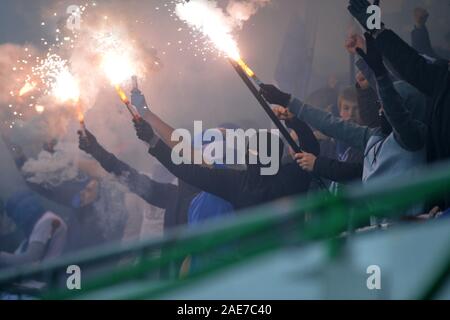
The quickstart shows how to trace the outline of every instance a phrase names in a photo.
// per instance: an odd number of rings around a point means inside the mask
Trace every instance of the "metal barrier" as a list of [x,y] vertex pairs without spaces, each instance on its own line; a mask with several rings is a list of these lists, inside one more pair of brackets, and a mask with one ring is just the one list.
[[[107,288],[113,290],[126,283],[133,283],[133,287],[126,290],[119,290],[115,298],[130,299],[158,298],[163,294],[179,288],[220,270],[246,261],[251,258],[292,244],[299,245],[320,240],[330,240],[330,254],[337,255],[344,237],[339,236],[349,230],[349,221],[355,225],[363,224],[370,217],[396,218],[402,215],[400,209],[423,200],[430,200],[447,193],[450,188],[450,165],[446,164],[425,170],[419,174],[395,180],[380,181],[364,188],[358,186],[348,187],[337,196],[332,196],[327,193],[319,193],[311,196],[282,200],[239,213],[239,217],[210,223],[195,229],[178,229],[161,239],[154,239],[133,244],[112,246],[91,250],[72,257],[65,258],[36,266],[20,268],[0,274],[0,290],[6,290],[14,284],[24,280],[38,278],[47,283],[48,287],[39,297],[46,299],[63,299],[94,298],[97,291]],[[136,262],[121,266],[114,265],[113,269],[101,273],[84,283],[82,291],[70,291],[58,285],[59,276],[65,274],[67,266],[74,265],[83,267],[95,266],[124,257],[131,257]],[[148,279],[148,275],[162,269],[166,269],[175,262],[179,262],[188,256],[218,252],[223,251],[219,259],[213,259],[184,278],[174,276],[167,279]],[[450,256],[442,270],[436,271],[436,277],[425,292],[417,294],[418,298],[433,298],[449,275]],[[223,250],[227,246],[233,246],[232,250]],[[308,213],[311,219],[304,219]]]

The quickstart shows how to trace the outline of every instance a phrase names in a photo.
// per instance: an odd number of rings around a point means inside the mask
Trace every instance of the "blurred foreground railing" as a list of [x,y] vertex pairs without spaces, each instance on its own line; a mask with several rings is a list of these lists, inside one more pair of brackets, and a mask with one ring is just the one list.
[[[152,239],[138,243],[94,249],[77,255],[35,266],[20,268],[0,274],[0,291],[8,291],[16,284],[26,280],[37,278],[47,284],[47,288],[40,292],[39,297],[51,299],[96,298],[96,293],[104,289],[116,292],[111,297],[119,299],[133,299],[156,298],[172,290],[194,282],[210,274],[260,255],[288,245],[298,245],[320,240],[330,240],[330,255],[338,254],[342,242],[348,240],[340,235],[349,230],[349,224],[356,226],[362,225],[371,217],[389,218],[393,219],[402,215],[402,209],[418,202],[434,199],[450,191],[450,163],[425,170],[420,173],[395,180],[380,181],[364,188],[360,186],[348,187],[338,196],[320,193],[310,196],[283,200],[239,213],[239,217],[206,224],[194,229],[183,228],[175,231],[160,239]],[[95,273],[88,279],[83,278],[82,290],[69,291],[65,286],[66,270],[69,265],[77,265],[83,270],[110,263],[114,266],[108,270]],[[169,269],[171,265],[179,265],[188,256],[216,255],[220,251],[220,257],[217,256],[202,264],[183,279],[177,276],[164,277],[158,272]],[[437,276],[424,292],[418,294],[416,298],[433,298],[448,277],[450,256],[440,270],[429,270]],[[114,290],[128,283],[132,284],[128,289]],[[117,263],[119,259],[132,260],[132,263]]]

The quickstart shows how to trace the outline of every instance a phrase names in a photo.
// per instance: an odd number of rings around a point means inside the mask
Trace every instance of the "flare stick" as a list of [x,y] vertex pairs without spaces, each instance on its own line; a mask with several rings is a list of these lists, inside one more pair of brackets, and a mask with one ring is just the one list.
[[121,100],[125,105],[130,113],[134,119],[138,120],[142,118],[141,117],[134,108],[128,98],[126,94],[123,90],[120,85],[115,85],[116,92],[117,92]]
[[[291,147],[296,153],[302,153],[303,151],[300,147],[295,141],[290,134],[286,127],[282,124],[281,120],[277,118],[269,104],[262,95],[250,79],[251,78],[259,85],[263,84],[256,76],[254,73],[242,60],[236,61],[230,58],[229,61],[238,74],[244,82],[260,104],[266,113],[270,118]],[[312,176],[317,182],[320,188],[327,191],[327,188],[323,181],[318,177],[311,173]]]

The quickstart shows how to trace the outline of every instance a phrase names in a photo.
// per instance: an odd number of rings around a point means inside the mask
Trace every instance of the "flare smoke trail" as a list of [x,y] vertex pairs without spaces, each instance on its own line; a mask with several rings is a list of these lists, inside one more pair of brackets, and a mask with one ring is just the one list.
[[256,14],[259,9],[267,5],[271,0],[230,0],[228,4],[226,9],[227,13],[231,16],[237,25],[242,28],[244,22],[248,21],[252,16]]
[[[103,71],[100,67],[100,57],[107,41],[107,35],[113,35],[117,45],[121,43],[120,53],[129,55],[136,67],[133,72],[142,79],[161,69],[163,65],[157,55],[157,50],[150,46],[148,41],[142,43],[136,40],[134,32],[134,21],[120,21],[120,12],[104,5],[98,12],[95,8],[85,9],[83,17],[83,28],[75,33],[69,31],[63,26],[66,20],[63,15],[54,16],[53,12],[64,12],[64,3],[57,3],[61,10],[57,10],[53,7],[45,11],[41,18],[47,31],[42,37],[42,46],[47,49],[39,52],[31,46],[19,46],[10,44],[0,45],[0,84],[3,88],[0,92],[1,117],[2,125],[10,141],[21,148],[27,157],[31,159],[24,168],[24,174],[35,182],[43,182],[47,179],[56,185],[74,177],[80,152],[77,145],[77,111],[72,104],[59,102],[52,95],[52,88],[45,81],[38,81],[37,86],[19,98],[20,89],[30,78],[42,80],[42,72],[38,75],[33,74],[33,70],[47,60],[50,54],[61,58],[68,70],[76,79],[79,86],[83,110],[87,115],[86,121],[89,129],[97,135],[102,143],[112,151],[123,150],[125,141],[135,141],[135,135],[131,125],[126,129],[118,131],[130,119],[126,116],[122,117],[122,107]],[[53,139],[59,140],[55,156],[42,151],[42,144]],[[110,20],[103,19],[103,14],[109,14]],[[136,148],[142,149],[136,140]],[[127,143],[127,149],[134,144]],[[146,161],[146,170],[148,170],[148,161]]]
[[[219,53],[223,53],[237,61],[240,57],[238,46],[233,36],[234,31],[242,28],[245,22],[249,20],[257,11],[261,7],[265,6],[270,0],[229,0],[226,10],[222,9],[216,1],[200,0],[192,0],[188,2],[181,2],[176,5],[175,12],[179,19],[185,22],[196,31],[201,33],[210,40],[219,51]],[[206,48],[206,50],[215,51],[211,48]]]

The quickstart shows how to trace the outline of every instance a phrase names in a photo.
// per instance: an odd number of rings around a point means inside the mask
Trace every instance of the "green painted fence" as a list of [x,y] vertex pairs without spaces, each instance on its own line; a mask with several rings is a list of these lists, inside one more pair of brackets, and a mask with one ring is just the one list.
[[[434,199],[450,191],[450,165],[446,164],[425,170],[416,174],[392,181],[381,181],[364,188],[360,186],[348,187],[337,196],[332,196],[327,193],[319,193],[309,196],[282,200],[239,213],[237,218],[216,221],[195,229],[181,228],[160,239],[151,239],[137,243],[124,245],[113,245],[84,252],[72,257],[67,257],[40,265],[0,273],[0,291],[13,292],[17,287],[17,283],[31,279],[38,279],[46,283],[47,287],[34,295],[39,298],[50,299],[95,299],[96,293],[105,290],[117,290],[115,298],[126,299],[143,299],[158,298],[172,291],[193,283],[226,268],[243,263],[252,258],[291,245],[300,245],[323,240],[329,240],[330,257],[339,256],[341,245],[347,240],[345,235],[356,227],[365,224],[370,217],[390,218],[394,219],[401,215],[403,208],[421,201]],[[87,280],[83,279],[83,291],[68,291],[60,280],[69,265],[79,265],[82,269],[99,268],[100,272],[93,273]],[[450,253],[446,264],[439,270],[430,270],[435,277],[426,290],[417,294],[417,298],[432,299],[449,277]],[[177,273],[179,265],[188,256],[211,256],[186,277],[180,278]],[[171,274],[161,274],[161,270],[176,270]],[[116,263],[124,259],[132,262],[127,263]]]

